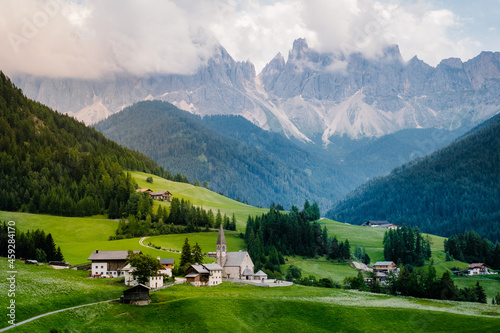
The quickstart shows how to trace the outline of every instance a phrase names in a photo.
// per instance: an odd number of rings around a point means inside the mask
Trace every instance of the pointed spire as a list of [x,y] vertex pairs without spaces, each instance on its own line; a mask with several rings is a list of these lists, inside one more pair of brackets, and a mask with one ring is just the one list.
[[220,226],[217,242],[217,245],[226,245],[225,235],[224,234],[222,222]]

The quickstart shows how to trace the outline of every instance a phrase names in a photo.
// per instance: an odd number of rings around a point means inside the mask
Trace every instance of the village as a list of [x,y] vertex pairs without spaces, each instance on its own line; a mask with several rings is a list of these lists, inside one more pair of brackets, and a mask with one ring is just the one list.
[[[218,234],[215,252],[208,252],[207,257],[216,259],[216,263],[196,263],[191,265],[186,269],[184,278],[180,277],[172,278],[175,260],[168,258],[157,258],[160,267],[154,275],[149,276],[149,280],[144,284],[140,283],[135,275],[136,269],[128,263],[129,252],[124,250],[120,251],[102,251],[96,250],[87,258],[91,263],[89,277],[96,278],[124,278],[124,285],[132,287],[124,291],[121,301],[126,304],[143,305],[149,304],[149,292],[161,289],[174,284],[188,283],[195,287],[206,287],[217,286],[224,281],[246,283],[264,287],[289,286],[294,282],[271,279],[261,270],[254,272],[254,264],[247,251],[228,252],[224,231],[221,224]],[[387,284],[387,280],[391,275],[397,276],[399,272],[397,265],[392,261],[376,261],[371,268],[362,263],[352,262],[354,267],[364,272],[373,272],[370,278],[366,276],[365,280],[368,284],[375,278],[382,286]],[[473,263],[465,270],[453,273],[463,275],[482,275],[493,274],[488,271],[488,267],[483,263]],[[393,228],[397,227],[385,221],[376,221],[380,223],[371,222],[370,227],[380,227]],[[132,253],[143,254],[137,250]],[[167,279],[170,283],[166,283]]]

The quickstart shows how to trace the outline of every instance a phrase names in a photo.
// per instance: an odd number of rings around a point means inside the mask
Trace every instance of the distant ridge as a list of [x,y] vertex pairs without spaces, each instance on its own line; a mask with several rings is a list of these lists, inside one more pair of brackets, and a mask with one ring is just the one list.
[[493,241],[500,241],[500,114],[479,126],[450,145],[428,156],[396,168],[390,175],[372,180],[354,191],[327,213],[328,217],[341,221],[358,224],[370,219],[386,219],[393,223],[400,225],[404,223],[420,227],[425,232],[448,236],[472,229]]

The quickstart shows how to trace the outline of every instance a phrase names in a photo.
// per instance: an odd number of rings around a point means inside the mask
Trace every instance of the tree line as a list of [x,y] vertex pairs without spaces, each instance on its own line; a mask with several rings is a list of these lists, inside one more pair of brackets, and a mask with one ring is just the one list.
[[294,205],[288,213],[283,213],[275,209],[275,205],[271,206],[269,212],[256,217],[248,217],[247,224],[244,237],[247,245],[249,254],[252,258],[256,270],[263,269],[270,274],[274,272],[282,274],[280,266],[285,264],[284,255],[299,255],[309,257],[326,255],[329,259],[347,260],[351,257],[349,241],[341,242],[335,237],[329,238],[326,227],[322,227],[316,222],[320,217],[320,212],[317,203],[311,204],[306,200],[304,207],[300,212]]
[[51,233],[46,234],[45,231],[37,229],[35,230],[29,230],[26,232],[21,232],[14,226],[9,226],[6,222],[0,223],[0,256],[4,257],[8,257],[9,234],[12,234],[12,230],[14,230],[15,238],[15,254],[17,259],[26,259],[37,260],[38,262],[63,261],[64,257],[59,246],[56,246]]
[[377,293],[387,293],[392,295],[409,296],[420,298],[483,303],[487,303],[487,296],[483,288],[478,281],[474,287],[466,287],[461,289],[456,286],[448,270],[438,279],[435,268],[430,265],[426,272],[424,269],[415,269],[410,265],[400,265],[398,274],[390,273],[386,281],[386,285],[381,285],[377,279],[375,274],[371,272],[366,280],[364,275],[359,271],[357,277],[348,277],[344,279],[344,287],[350,289],[355,289],[363,291],[369,291]]
[[431,257],[431,241],[429,236],[424,237],[418,227],[413,228],[405,225],[401,228],[388,230],[384,235],[383,243],[384,247],[384,256],[385,260],[392,261],[398,264],[408,264],[414,266],[420,266],[424,265],[424,261]]
[[216,214],[210,209],[208,211],[200,207],[194,206],[189,200],[179,199],[175,197],[171,200],[170,208],[160,205],[157,210],[153,213],[153,199],[146,193],[133,193],[127,204],[116,215],[127,216],[127,218],[121,218],[115,233],[110,239],[120,239],[165,234],[194,232],[209,231],[213,228],[217,228],[222,224],[224,229],[229,230],[236,230],[236,216],[233,214],[231,218],[221,213],[219,209]]
[[474,231],[468,231],[461,234],[457,234],[448,238],[448,239],[444,241],[444,247],[446,254],[446,259],[451,260],[456,259],[465,262],[474,263],[484,263],[494,269],[500,269],[500,243],[493,244],[492,242],[487,239],[483,238],[477,233]]

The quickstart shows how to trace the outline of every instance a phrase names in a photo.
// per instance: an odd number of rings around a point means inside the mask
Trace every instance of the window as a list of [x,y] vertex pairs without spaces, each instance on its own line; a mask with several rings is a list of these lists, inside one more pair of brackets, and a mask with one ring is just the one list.
[[101,266],[101,269],[103,269],[103,266]]

